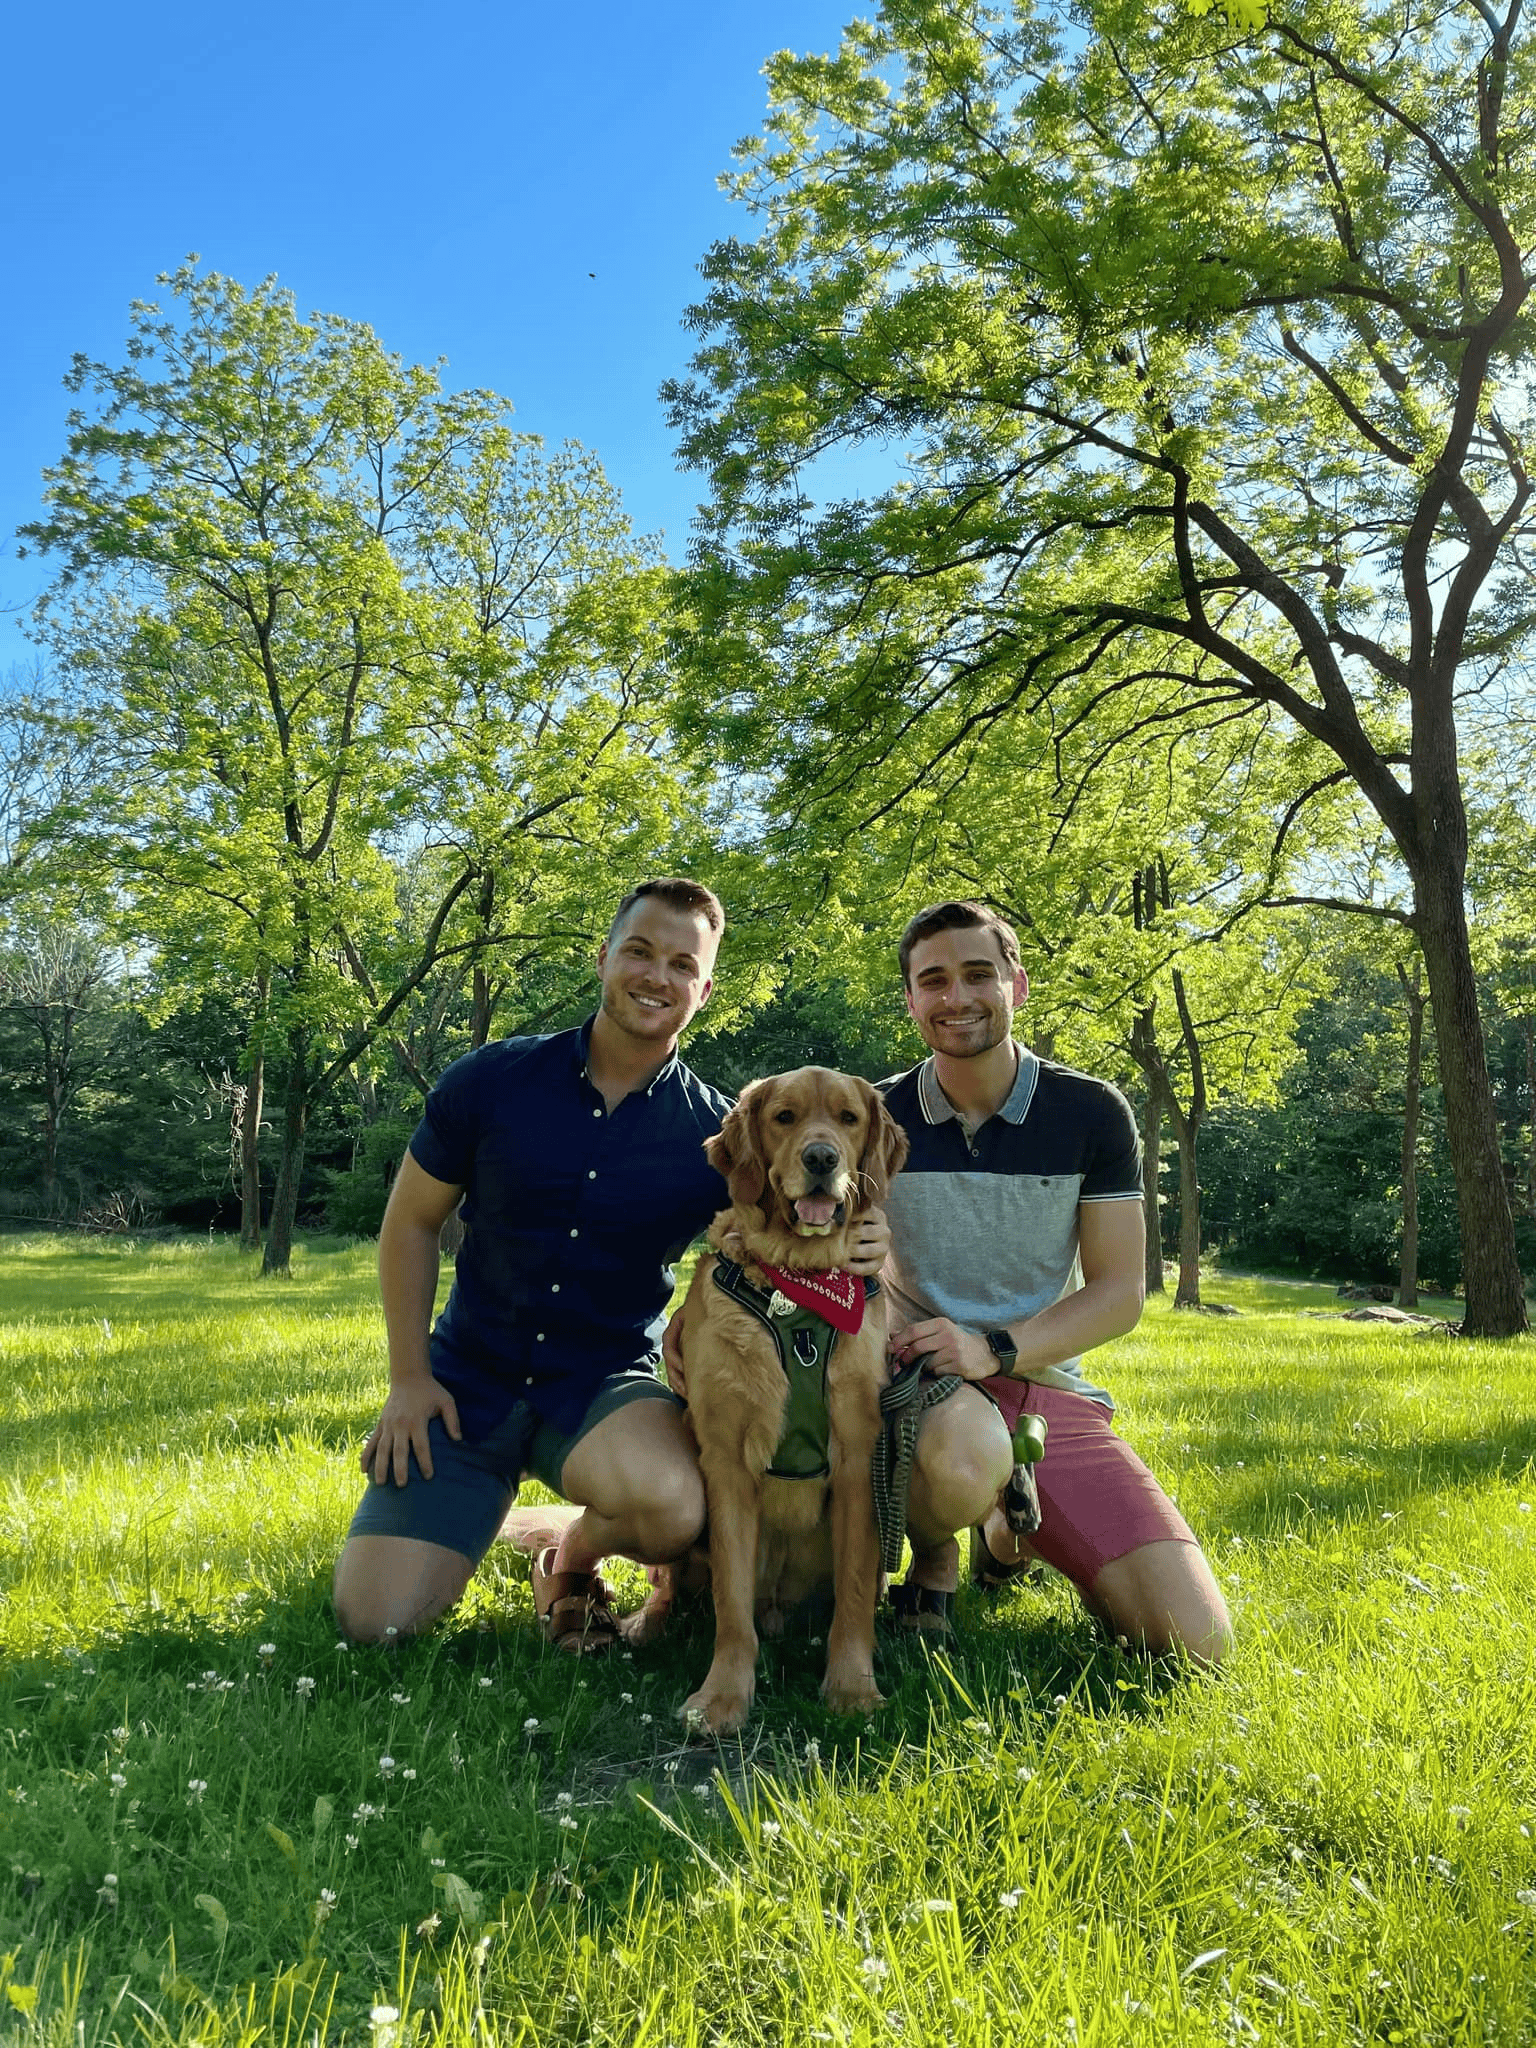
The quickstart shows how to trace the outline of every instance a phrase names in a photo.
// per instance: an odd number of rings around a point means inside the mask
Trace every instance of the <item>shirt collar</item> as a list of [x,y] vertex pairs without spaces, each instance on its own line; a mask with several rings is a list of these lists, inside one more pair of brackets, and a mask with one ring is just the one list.
[[[1014,1125],[1022,1124],[1031,1105],[1038,1079],[1039,1060],[1030,1048],[1020,1045],[1018,1049],[1018,1066],[1013,1087],[996,1114]],[[936,1124],[957,1118],[958,1112],[943,1091],[937,1079],[936,1060],[931,1054],[919,1069],[918,1094],[925,1121]]]
[[[581,1077],[590,1083],[589,1063],[591,1035],[596,1016],[596,1012],[585,1020],[576,1035],[577,1062]],[[648,1099],[676,1077],[681,1067],[680,1052],[675,1044],[671,1056],[653,1077],[643,1092]]]

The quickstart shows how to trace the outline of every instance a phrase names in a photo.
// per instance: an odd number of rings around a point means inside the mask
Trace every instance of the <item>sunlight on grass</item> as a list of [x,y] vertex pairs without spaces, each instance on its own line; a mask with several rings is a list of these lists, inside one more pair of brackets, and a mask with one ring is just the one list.
[[1536,1906],[1532,1521],[1536,1500],[1535,1344],[1488,1346],[1339,1320],[1331,1293],[1227,1275],[1212,1290],[1238,1317],[1186,1317],[1159,1303],[1102,1364],[1123,1422],[1203,1536],[1235,1610],[1239,1648],[1219,1680],[1185,1681],[1099,1641],[1060,1581],[962,1605],[962,1641],[949,1660],[891,1639],[880,1650],[888,1707],[864,1730],[829,1718],[815,1699],[819,1649],[799,1635],[764,1652],[758,1715],[744,1744],[680,1745],[674,1709],[707,1660],[708,1626],[694,1618],[655,1651],[577,1667],[537,1641],[520,1560],[494,1555],[451,1626],[394,1654],[340,1648],[327,1604],[328,1573],[361,1483],[354,1461],[385,1376],[370,1247],[308,1248],[276,1285],[226,1246],[0,1241],[3,1480],[0,1484],[0,2038],[52,2043],[617,2042],[696,2048],[738,2043],[1461,2042],[1530,2039]]

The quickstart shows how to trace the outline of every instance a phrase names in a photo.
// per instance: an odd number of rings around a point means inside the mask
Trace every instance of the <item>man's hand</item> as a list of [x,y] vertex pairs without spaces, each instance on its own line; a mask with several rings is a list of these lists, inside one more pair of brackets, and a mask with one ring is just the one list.
[[935,1376],[956,1375],[971,1382],[992,1378],[999,1370],[999,1361],[982,1336],[960,1327],[947,1318],[936,1318],[913,1323],[892,1332],[888,1344],[893,1355],[904,1365],[921,1356],[926,1370]]
[[854,1243],[849,1269],[859,1276],[879,1276],[891,1247],[891,1233],[884,1211],[873,1207],[861,1221]]
[[432,1377],[424,1377],[393,1386],[380,1417],[361,1449],[359,1466],[378,1485],[387,1484],[391,1476],[398,1487],[407,1485],[410,1454],[413,1450],[422,1476],[429,1480],[434,1476],[429,1444],[428,1425],[432,1415],[439,1415],[447,1432],[457,1442],[462,1436],[456,1405],[452,1394]]
[[671,1389],[686,1403],[687,1399],[686,1377],[681,1342],[683,1312],[681,1306],[669,1320],[663,1337],[662,1352],[667,1382]]

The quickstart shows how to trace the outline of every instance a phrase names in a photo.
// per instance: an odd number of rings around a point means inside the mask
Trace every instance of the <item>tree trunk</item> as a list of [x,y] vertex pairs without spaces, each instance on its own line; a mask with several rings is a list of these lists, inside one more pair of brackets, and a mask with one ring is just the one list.
[[304,1156],[310,1081],[309,1049],[305,1032],[296,1029],[289,1037],[289,1068],[286,1087],[282,1145],[262,1270],[264,1275],[289,1273],[300,1178]]
[[1434,1011],[1439,1074],[1444,1095],[1447,1136],[1457,1188],[1465,1308],[1463,1335],[1491,1337],[1520,1334],[1528,1328],[1523,1284],[1515,1249],[1512,1210],[1502,1162],[1498,1126],[1470,948],[1461,875],[1449,850],[1439,859],[1418,862],[1415,873],[1416,927],[1425,960],[1430,1001]]
[[1174,1307],[1199,1307],[1201,1298],[1199,1265],[1201,1245],[1200,1192],[1197,1163],[1198,1117],[1180,1113],[1173,1118],[1179,1147],[1180,1192],[1179,1275],[1174,1302]]
[[1143,1108],[1142,1127],[1142,1179],[1145,1234],[1145,1291],[1148,1296],[1165,1293],[1161,1230],[1160,1181],[1162,1114],[1161,1091],[1149,1081]]
[[241,1109],[240,1126],[241,1220],[240,1245],[242,1250],[255,1251],[261,1248],[261,1198],[259,1164],[259,1137],[264,1095],[264,1051],[258,1039],[252,1058]]
[[473,970],[473,984],[471,1022],[471,1050],[478,1049],[488,1042],[492,1013],[489,977],[484,966],[477,963]]
[[1523,1019],[1525,1045],[1527,1098],[1530,1118],[1530,1130],[1527,1161],[1527,1207],[1530,1214],[1536,1218],[1536,1017],[1528,1012]]
[[240,1249],[254,1251],[262,1247],[259,1153],[260,1130],[264,1099],[265,1044],[270,988],[270,971],[263,966],[255,978],[256,1007],[255,1022],[248,1046],[249,1071],[242,1105],[239,1136],[241,1196]]
[[1403,1213],[1398,1304],[1405,1309],[1417,1307],[1417,1254],[1419,1227],[1416,1153],[1420,1108],[1423,1028],[1425,1004],[1421,988],[1420,966],[1416,961],[1411,984],[1399,962],[1397,972],[1407,1001],[1409,1026],[1401,1159],[1401,1178]]

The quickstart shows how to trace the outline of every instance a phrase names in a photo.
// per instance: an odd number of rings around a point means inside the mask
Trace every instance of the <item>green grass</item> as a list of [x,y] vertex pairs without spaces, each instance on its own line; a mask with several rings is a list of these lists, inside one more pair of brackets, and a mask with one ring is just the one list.
[[1229,1276],[1214,1290],[1240,1318],[1184,1317],[1158,1305],[1103,1364],[1126,1428],[1202,1533],[1235,1612],[1239,1647],[1219,1680],[1184,1680],[1100,1642],[1060,1582],[962,1606],[962,1644],[950,1659],[883,1641],[884,1711],[864,1730],[830,1719],[815,1701],[819,1647],[797,1637],[764,1652],[757,1714],[745,1744],[681,1745],[674,1709],[708,1662],[708,1628],[695,1620],[653,1652],[576,1667],[541,1649],[519,1560],[495,1555],[451,1626],[394,1654],[338,1647],[327,1577],[359,1487],[354,1454],[383,1388],[370,1248],[301,1249],[292,1283],[267,1283],[225,1246],[78,1244],[0,1240],[0,2042],[421,2043],[737,2044],[1447,2043],[1532,2041],[1536,1918],[1533,1570],[1536,1343],[1484,1347],[1309,1314],[1338,1306],[1328,1290]]

